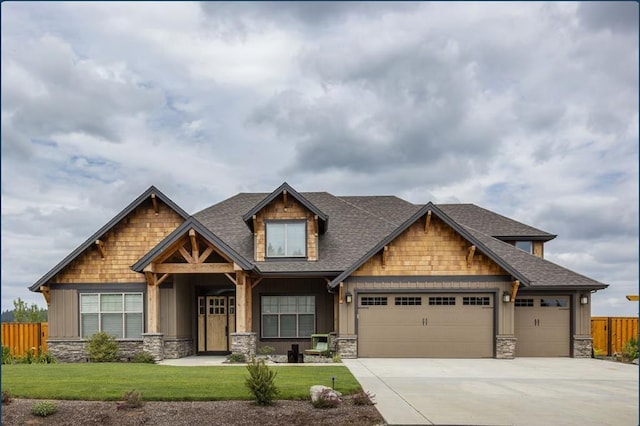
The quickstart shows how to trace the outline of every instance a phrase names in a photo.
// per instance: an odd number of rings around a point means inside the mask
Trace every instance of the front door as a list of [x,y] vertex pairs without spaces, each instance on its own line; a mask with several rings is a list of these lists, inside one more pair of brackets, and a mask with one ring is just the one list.
[[235,298],[227,296],[198,296],[198,352],[228,352],[230,345],[230,333],[235,331]]

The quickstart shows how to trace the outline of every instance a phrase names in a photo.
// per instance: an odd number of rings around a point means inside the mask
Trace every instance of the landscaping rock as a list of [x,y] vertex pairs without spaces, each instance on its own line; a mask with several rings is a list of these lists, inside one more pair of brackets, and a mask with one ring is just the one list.
[[312,402],[316,402],[319,398],[321,393],[326,390],[327,390],[328,394],[327,396],[338,398],[342,396],[343,395],[339,392],[332,389],[332,388],[321,385],[315,385],[310,388],[310,392],[311,400]]

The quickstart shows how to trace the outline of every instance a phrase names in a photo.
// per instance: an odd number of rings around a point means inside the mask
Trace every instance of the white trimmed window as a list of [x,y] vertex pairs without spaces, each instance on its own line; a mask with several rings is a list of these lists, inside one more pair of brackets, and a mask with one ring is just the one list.
[[272,221],[266,222],[266,257],[272,258],[283,257],[306,257],[306,221]]
[[262,338],[291,338],[310,337],[315,331],[315,296],[261,296]]
[[82,293],[80,297],[80,314],[81,336],[87,338],[98,332],[102,331],[114,336],[118,339],[140,339],[143,331],[143,293]]

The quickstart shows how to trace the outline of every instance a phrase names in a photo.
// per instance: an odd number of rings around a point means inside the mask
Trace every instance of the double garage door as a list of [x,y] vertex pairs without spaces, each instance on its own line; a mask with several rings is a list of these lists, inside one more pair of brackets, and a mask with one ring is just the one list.
[[383,294],[359,294],[358,301],[358,357],[394,357],[477,358],[494,357],[494,295],[474,293],[468,294],[419,294],[395,293]]

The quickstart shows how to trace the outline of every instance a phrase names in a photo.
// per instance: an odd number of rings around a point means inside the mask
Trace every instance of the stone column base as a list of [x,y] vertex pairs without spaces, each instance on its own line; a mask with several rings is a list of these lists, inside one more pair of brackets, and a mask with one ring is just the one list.
[[592,358],[593,340],[591,336],[573,336],[573,352],[572,356],[575,358]]
[[88,360],[86,348],[87,344],[86,340],[47,340],[47,346],[49,354],[53,356],[58,362],[66,363],[69,362],[87,362]]
[[255,357],[256,353],[257,340],[256,333],[252,332],[248,332],[242,333],[239,332],[235,333],[231,333],[231,350],[232,354],[243,354],[248,361]]
[[513,336],[496,336],[496,359],[514,359],[516,350],[516,343],[517,339]]
[[160,361],[164,359],[164,333],[142,333],[143,343],[143,351],[149,354],[153,357],[155,361]]
[[354,336],[341,336],[335,337],[335,351],[339,354],[341,358],[349,359],[353,358],[357,358],[357,336],[353,335]]

